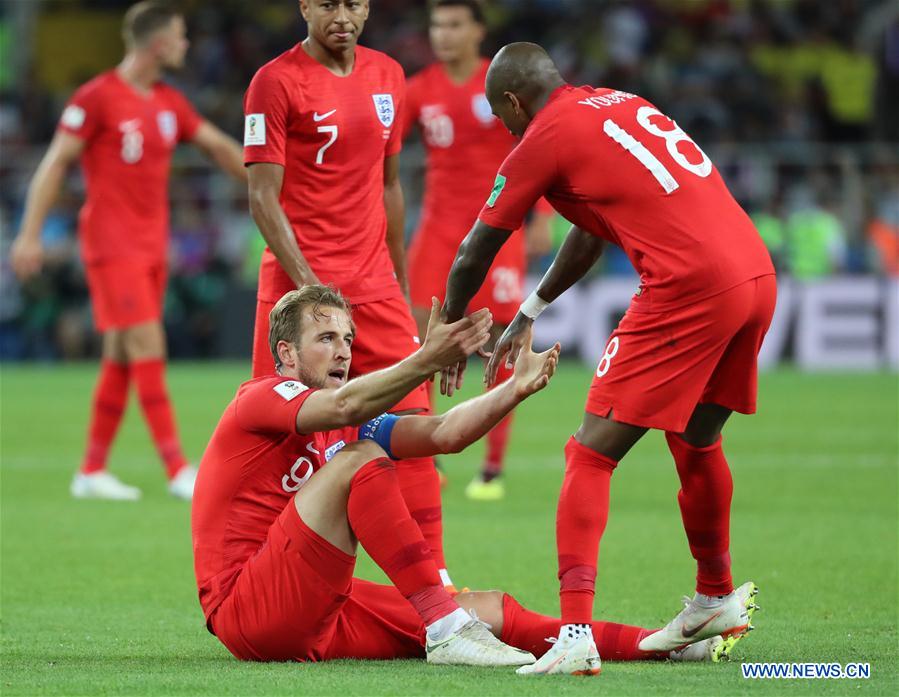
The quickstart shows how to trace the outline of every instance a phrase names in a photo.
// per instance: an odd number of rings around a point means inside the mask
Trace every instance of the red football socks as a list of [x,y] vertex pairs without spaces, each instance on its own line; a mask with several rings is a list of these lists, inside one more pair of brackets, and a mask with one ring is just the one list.
[[426,626],[452,612],[459,607],[443,587],[431,550],[415,520],[411,517],[400,492],[394,463],[385,457],[364,464],[353,477],[347,503],[347,514],[350,526],[364,549],[387,575],[403,596],[407,598],[421,617]]
[[[503,626],[501,636],[501,641],[518,648],[529,651],[538,658],[549,650],[551,644],[545,640],[551,637],[557,637],[562,623],[559,619],[534,612],[522,607],[510,594],[503,594]],[[593,635],[602,660],[618,661],[651,660],[666,657],[656,653],[640,651],[638,645],[642,638],[656,631],[634,626],[608,622],[592,622]]]
[[175,424],[173,412],[165,382],[165,363],[162,358],[132,362],[131,373],[137,388],[138,398],[158,452],[164,463],[168,478],[172,479],[187,462],[182,451]]
[[403,499],[413,520],[417,523],[425,540],[429,545],[435,562],[438,568],[446,568],[443,547],[442,512],[439,475],[432,457],[396,460],[396,474]]
[[729,549],[729,520],[733,486],[731,474],[723,452],[721,439],[711,446],[696,449],[674,433],[666,433],[667,442],[675,461],[681,485],[678,497],[683,522],[692,555],[697,562],[697,592],[709,595],[725,595],[733,590]]
[[563,624],[586,624],[591,623],[599,545],[608,518],[610,481],[617,462],[583,445],[571,437],[565,447],[566,469],[557,509],[556,527],[560,585],[561,619]]
[[88,434],[88,440],[84,460],[80,471],[85,474],[91,474],[105,469],[110,445],[118,429],[127,402],[129,383],[129,365],[104,359],[101,364],[93,398],[91,418]]
[[[501,474],[503,467],[513,419],[514,411],[505,416],[486,436],[486,450],[485,461],[482,473],[483,481],[490,481]],[[513,373],[513,369],[505,367],[504,361],[498,371],[494,388],[510,378]]]

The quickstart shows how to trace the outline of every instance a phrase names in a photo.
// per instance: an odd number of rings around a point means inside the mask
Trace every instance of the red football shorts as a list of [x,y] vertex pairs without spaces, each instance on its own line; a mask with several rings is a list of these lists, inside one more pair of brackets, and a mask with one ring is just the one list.
[[[410,310],[404,298],[399,297],[354,305],[352,314],[356,329],[356,336],[353,343],[350,378],[394,365],[415,352],[420,346],[418,331]],[[274,361],[269,346],[269,313],[275,304],[257,298],[253,355],[253,377],[273,374],[275,370]],[[408,394],[390,411],[421,410],[430,411],[430,398],[424,383]]]
[[757,356],[773,315],[776,299],[776,280],[773,274],[753,279],[712,297],[670,312],[652,313],[627,312],[610,338],[596,371],[589,391],[586,412],[625,423],[679,433],[683,432],[696,406],[701,403],[713,403],[746,414],[755,413],[757,386]]
[[[469,305],[471,311],[486,307],[491,310],[495,322],[506,325],[512,321],[517,313],[523,298],[523,285],[526,265],[523,241],[523,231],[519,228],[500,250],[482,286]],[[416,234],[409,249],[408,258],[410,293],[412,306],[431,309],[431,297],[436,297],[443,303],[449,273],[458,250],[458,245],[449,243],[445,233],[425,227]]]
[[167,266],[165,262],[153,263],[125,259],[117,262],[88,264],[85,269],[96,329],[101,332],[116,329],[121,329],[152,321],[161,321],[163,313],[163,306],[167,277]]
[[243,567],[229,595],[210,617],[211,630],[236,658],[243,660],[268,661],[318,661],[339,658],[372,659],[419,658],[424,656],[424,627],[419,617],[395,587],[376,584],[352,578],[355,558],[336,548],[304,524],[291,501],[270,529],[265,544]]

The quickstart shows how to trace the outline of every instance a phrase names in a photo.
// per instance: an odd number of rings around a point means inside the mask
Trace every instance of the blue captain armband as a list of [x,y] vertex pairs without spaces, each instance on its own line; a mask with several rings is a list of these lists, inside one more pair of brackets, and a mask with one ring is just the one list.
[[396,423],[401,417],[396,415],[385,413],[367,422],[358,428],[358,438],[361,440],[366,439],[371,440],[378,444],[385,452],[388,457],[392,459],[396,459],[391,450],[391,437],[392,431]]

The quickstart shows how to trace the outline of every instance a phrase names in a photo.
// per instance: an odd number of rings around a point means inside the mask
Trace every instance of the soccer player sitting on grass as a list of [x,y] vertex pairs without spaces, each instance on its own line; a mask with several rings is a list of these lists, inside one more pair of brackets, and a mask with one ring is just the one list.
[[[510,381],[439,416],[397,416],[382,411],[443,367],[478,349],[488,340],[492,317],[485,309],[451,325],[440,322],[434,302],[424,346],[397,365],[347,382],[354,328],[346,299],[328,286],[312,285],[285,294],[270,315],[270,344],[279,372],[244,383],[222,416],[201,463],[193,505],[193,542],[199,595],[209,629],[238,659],[316,661],[337,658],[382,659],[425,657],[432,663],[482,665],[523,665],[548,648],[543,638],[559,631],[559,621],[525,610],[512,597],[495,592],[450,595],[444,588],[428,546],[403,501],[391,458],[458,451],[481,437],[521,401],[546,386],[555,371],[560,346],[539,354],[523,348]],[[653,630],[597,621],[593,630],[606,657],[631,660],[663,657],[716,660],[730,649],[719,640],[700,642],[679,652],[658,654],[640,651],[636,644]],[[393,587],[352,578],[358,542],[394,582]],[[492,626],[477,620],[477,612]]]

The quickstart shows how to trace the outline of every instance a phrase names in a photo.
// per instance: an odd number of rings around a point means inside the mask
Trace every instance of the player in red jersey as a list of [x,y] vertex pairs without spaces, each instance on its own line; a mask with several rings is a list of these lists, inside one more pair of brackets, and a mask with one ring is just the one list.
[[[485,37],[485,21],[478,0],[437,0],[430,8],[430,41],[438,61],[408,80],[404,124],[406,133],[419,126],[427,153],[425,188],[421,219],[409,250],[409,281],[412,310],[421,334],[427,324],[431,297],[443,298],[445,281],[462,238],[476,218],[496,171],[514,145],[514,139],[492,113],[483,88],[489,61],[479,56],[480,47]],[[525,271],[525,247],[523,230],[517,230],[499,253],[472,305],[492,309],[495,337],[513,320],[522,299],[522,284]],[[501,474],[512,421],[511,414],[487,434],[485,460],[481,471],[466,488],[467,497],[482,500],[497,500],[505,495]],[[510,377],[510,370],[501,368],[498,383]]]
[[[630,308],[608,342],[589,392],[583,423],[565,447],[566,471],[556,516],[563,633],[546,658],[522,672],[560,672],[556,660],[589,644],[599,541],[607,519],[610,478],[618,462],[650,427],[664,430],[682,484],[678,497],[690,549],[698,565],[696,598],[667,626],[640,641],[640,649],[663,651],[697,637],[738,634],[748,627],[746,608],[732,587],[728,525],[733,482],[721,447],[721,431],[731,412],[754,413],[756,404],[757,355],[774,310],[776,287],[772,262],[750,219],[733,199],[708,157],[678,126],[645,100],[627,92],[566,85],[547,53],[533,43],[507,45],[493,61],[487,75],[487,94],[494,112],[521,141],[500,168],[492,193],[458,254],[448,284],[445,314],[450,320],[461,316],[498,250],[541,194],[575,226],[535,293],[526,302],[498,344],[488,366],[488,381],[503,360],[513,360],[533,321],[542,309],[582,276],[599,257],[605,240],[622,246],[642,278]],[[445,373],[441,385],[450,392],[462,376],[458,367]]]
[[444,587],[430,549],[403,500],[391,457],[418,457],[458,451],[479,438],[519,402],[547,385],[555,369],[559,346],[539,355],[524,351],[514,378],[505,388],[460,405],[443,416],[398,416],[382,413],[440,369],[481,348],[489,338],[491,319],[486,309],[448,327],[437,320],[439,305],[435,299],[428,335],[421,349],[391,368],[348,381],[355,333],[348,301],[328,286],[308,285],[285,294],[270,314],[270,348],[278,372],[243,384],[214,432],[201,464],[193,510],[193,532],[196,574],[208,626],[236,657],[259,660],[316,660],[332,656],[391,657],[413,643],[420,650],[417,632],[397,637],[388,622],[378,623],[377,604],[365,613],[367,590],[354,590],[352,578],[356,545],[358,540],[417,613],[414,626],[426,625],[428,662],[479,665],[521,665],[533,662],[533,655],[504,645],[460,608]]
[[[403,196],[398,173],[405,80],[401,67],[386,55],[356,44],[368,15],[368,0],[302,0],[299,7],[308,26],[308,38],[258,70],[245,94],[245,160],[248,166],[251,212],[268,245],[260,268],[254,344],[253,376],[270,374],[274,366],[267,344],[269,311],[284,292],[311,283],[332,283],[352,302],[361,340],[356,344],[355,375],[392,365],[415,351],[419,344],[418,332],[405,298],[406,280],[403,232]],[[446,584],[451,585],[443,555],[440,486],[433,458],[417,458],[396,466],[408,507],[432,547]],[[427,411],[430,407],[427,389],[420,384],[393,407],[392,412]]]
[[[433,372],[483,345],[488,340],[490,317],[485,309],[451,326],[440,323],[435,302],[426,340],[420,350],[395,366],[347,382],[355,330],[347,301],[330,287],[313,285],[287,293],[271,311],[271,349],[279,372],[244,383],[221,418],[202,461],[193,504],[192,523],[196,578],[208,627],[238,659],[316,661],[337,658],[385,659],[427,656],[429,662],[516,665],[533,661],[527,650],[543,654],[547,634],[558,631],[559,621],[525,610],[513,598],[497,593],[461,593],[453,600],[443,587],[428,547],[404,504],[390,457],[460,450],[480,437],[518,402],[546,386],[554,372],[559,346],[537,356],[528,349],[520,354],[513,377],[497,390],[459,405],[442,416],[393,416],[380,412]],[[635,660],[661,657],[638,649],[638,641],[653,630],[611,623],[596,623],[595,632],[608,658]],[[396,585],[386,586],[352,578],[357,542],[362,545]],[[721,640],[693,646],[670,657],[697,660],[720,658],[728,649]],[[497,642],[484,625],[462,610],[475,610],[501,640],[526,649],[519,652]]]
[[164,71],[182,67],[188,45],[183,15],[163,4],[150,1],[134,5],[125,15],[123,33],[127,51],[122,63],[78,88],[63,112],[57,132],[30,185],[21,230],[11,250],[12,267],[23,280],[38,272],[42,264],[41,230],[68,168],[80,157],[88,195],[79,217],[79,240],[86,269],[95,325],[102,334],[102,363],[95,391],[85,459],[70,488],[74,496],[133,500],[140,497],[139,489],[125,485],[106,469],[108,451],[120,423],[131,382],[135,385],[144,416],[166,470],[171,494],[189,500],[197,470],[187,463],[182,451],[165,382],[165,336],[161,317],[167,270],[168,224],[168,178],[172,153],[179,142],[191,142],[226,171],[239,179],[246,180],[239,144],[197,114],[181,93],[160,80]]

